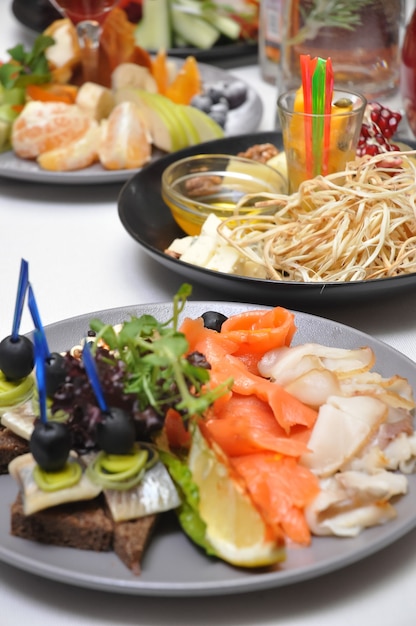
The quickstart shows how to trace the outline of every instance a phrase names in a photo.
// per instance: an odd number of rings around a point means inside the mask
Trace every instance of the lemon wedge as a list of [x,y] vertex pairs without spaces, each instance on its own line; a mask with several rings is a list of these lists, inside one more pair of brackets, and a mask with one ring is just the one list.
[[287,168],[287,162],[286,155],[284,151],[280,151],[278,154],[270,158],[266,163],[269,166],[275,169],[287,180],[288,175]]
[[284,560],[286,555],[284,541],[278,542],[271,536],[265,523],[247,493],[244,486],[231,476],[230,469],[220,449],[208,443],[197,426],[193,434],[188,463],[193,479],[199,490],[199,513],[206,526],[206,538],[220,558],[233,565],[243,567],[256,567],[270,565]]

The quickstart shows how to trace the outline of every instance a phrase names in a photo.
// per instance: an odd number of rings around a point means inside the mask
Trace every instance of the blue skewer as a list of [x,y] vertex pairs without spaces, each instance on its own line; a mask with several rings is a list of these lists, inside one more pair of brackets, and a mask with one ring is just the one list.
[[15,307],[13,323],[11,336],[13,340],[17,340],[19,333],[24,301],[28,285],[28,262],[22,258],[21,262],[18,286]]
[[82,353],[84,365],[88,375],[89,379],[97,400],[100,410],[104,413],[109,413],[108,406],[105,400],[102,389],[99,379],[95,361],[94,360],[89,344],[85,342]]
[[38,392],[40,413],[40,418],[43,423],[47,423],[47,408],[45,372],[45,361],[44,348],[41,331],[36,330],[34,333],[35,368]]
[[36,329],[39,333],[39,342],[43,353],[44,360],[50,356],[50,351],[48,345],[44,328],[41,321],[39,312],[32,287],[29,282],[28,289],[28,303],[32,318]]

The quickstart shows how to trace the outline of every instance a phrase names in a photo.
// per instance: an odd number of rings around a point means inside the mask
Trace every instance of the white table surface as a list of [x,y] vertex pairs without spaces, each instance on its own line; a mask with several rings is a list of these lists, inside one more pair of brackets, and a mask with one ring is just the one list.
[[[359,626],[414,626],[416,618],[416,530],[393,545],[375,555],[342,570],[310,581],[274,590],[230,597],[178,599],[149,598],[107,594],[64,585],[28,574],[5,564],[0,564],[0,625],[63,626],[130,626],[138,624],[145,626],[175,625],[188,626],[259,626],[274,625],[297,626],[342,626],[352,624]],[[182,281],[181,277],[160,266],[148,257],[125,231],[118,218],[117,201],[120,185],[108,185],[77,188],[34,184],[0,179],[0,338],[10,333],[16,290],[16,283],[21,257],[29,260],[31,277],[44,324],[102,309],[147,302],[169,301]],[[383,340],[411,358],[416,356],[416,295],[409,294],[375,305],[352,302],[350,310],[323,310],[318,313],[358,328]],[[260,129],[272,129],[275,89],[260,80],[258,66],[253,66],[231,70],[256,87],[263,98],[265,110]],[[10,9],[3,8],[0,24],[1,51],[19,43],[30,43],[33,35],[15,20]],[[225,299],[224,295],[215,293],[201,286],[194,286],[193,300]],[[31,330],[31,320],[24,314],[21,331]],[[88,241],[88,251],[82,251]]]

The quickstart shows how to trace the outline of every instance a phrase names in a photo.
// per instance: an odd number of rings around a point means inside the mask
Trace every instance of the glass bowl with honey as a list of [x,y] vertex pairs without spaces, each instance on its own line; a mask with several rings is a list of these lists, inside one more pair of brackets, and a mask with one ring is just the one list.
[[232,217],[236,210],[237,205],[243,197],[247,197],[239,211],[239,215],[248,213],[254,216],[267,210],[256,206],[259,195],[266,193],[279,194],[287,192],[287,181],[279,171],[264,163],[243,157],[221,154],[200,154],[181,159],[169,165],[162,174],[162,195],[164,202],[168,205],[177,224],[189,235],[198,235],[204,222],[212,212],[221,219]]

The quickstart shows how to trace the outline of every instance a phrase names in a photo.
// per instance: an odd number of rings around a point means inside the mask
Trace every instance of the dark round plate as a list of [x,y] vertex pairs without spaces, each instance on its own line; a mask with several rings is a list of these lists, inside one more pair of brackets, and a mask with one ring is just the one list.
[[161,198],[161,174],[170,163],[186,156],[201,153],[222,153],[235,154],[255,144],[269,142],[281,147],[282,139],[280,132],[262,132],[231,137],[206,143],[162,158],[132,177],[122,188],[118,202],[119,217],[126,230],[143,248],[154,259],[168,268],[184,276],[192,283],[202,283],[209,287],[222,292],[230,299],[267,304],[279,304],[292,307],[298,310],[307,310],[324,305],[349,305],[353,299],[361,301],[390,298],[416,287],[416,273],[396,277],[376,280],[351,282],[310,283],[275,281],[249,278],[212,271],[182,262],[164,253],[166,249],[174,239],[185,235],[173,220],[169,209]]
[[[234,61],[233,66],[245,64],[248,62],[248,56],[253,58],[249,60],[257,61],[257,43],[250,43],[239,42],[221,45],[217,45],[208,50],[199,50],[196,48],[185,47],[181,48],[172,48],[167,51],[169,55],[184,58],[192,54],[198,61],[210,63],[219,64],[226,60],[230,60]],[[37,32],[42,32],[53,21],[62,17],[60,13],[50,4],[49,0],[13,0],[12,5],[12,11],[17,20],[25,26]]]

